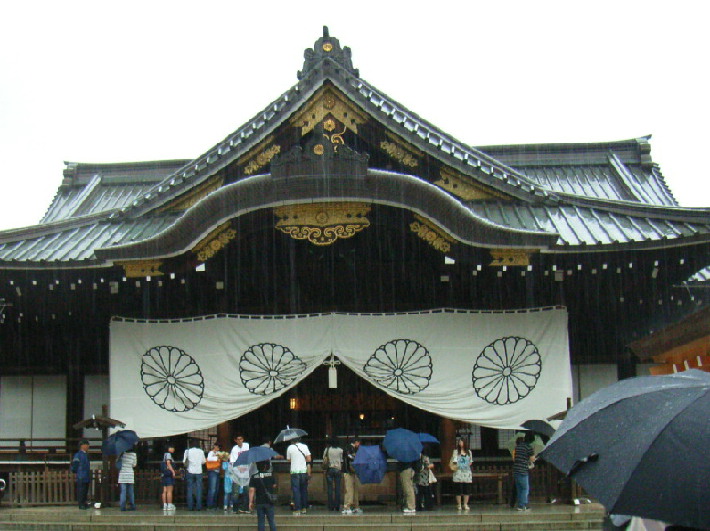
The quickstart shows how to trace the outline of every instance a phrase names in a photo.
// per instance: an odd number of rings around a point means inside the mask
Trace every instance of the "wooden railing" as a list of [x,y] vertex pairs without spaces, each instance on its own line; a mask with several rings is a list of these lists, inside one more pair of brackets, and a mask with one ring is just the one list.
[[[68,462],[64,470],[17,471],[8,473],[8,483],[3,501],[4,504],[23,505],[56,505],[76,503],[75,476],[68,470]],[[564,491],[570,488],[570,484],[561,473],[549,464],[540,462],[530,473],[531,498],[539,500],[569,498],[570,494]],[[160,473],[157,469],[135,470],[135,492],[136,502],[140,504],[160,504],[160,496],[162,489]],[[507,500],[511,489],[512,477],[510,465],[476,463],[473,469],[477,473],[503,474],[503,498]],[[492,481],[474,480],[472,487],[472,501],[499,501],[499,485]],[[89,498],[98,502],[102,477],[102,470],[93,470]],[[120,489],[117,483],[117,470],[114,468],[109,471],[110,499],[115,503],[119,499]],[[176,481],[174,489],[174,499],[177,504],[185,501],[185,481]],[[286,500],[290,492],[288,481],[288,473],[279,473],[277,479],[284,480],[279,492]],[[324,489],[315,483],[316,477],[312,486],[314,501],[324,496]],[[450,496],[449,487],[443,486],[443,497]],[[395,483],[390,482],[389,488],[394,496]],[[207,493],[206,477],[202,495]]]

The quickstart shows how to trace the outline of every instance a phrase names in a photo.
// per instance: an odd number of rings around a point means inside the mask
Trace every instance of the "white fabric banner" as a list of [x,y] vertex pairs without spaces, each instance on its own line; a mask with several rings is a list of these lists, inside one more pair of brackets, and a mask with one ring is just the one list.
[[496,428],[514,429],[527,419],[544,419],[563,409],[572,393],[566,310],[559,307],[505,312],[489,312],[445,309],[403,314],[327,314],[296,316],[259,316],[227,315],[178,320],[155,321],[115,318],[111,324],[110,363],[111,416],[125,422],[142,437],[160,437],[208,428],[256,409],[295,386],[333,353],[358,375],[389,394],[412,405],[445,417]]

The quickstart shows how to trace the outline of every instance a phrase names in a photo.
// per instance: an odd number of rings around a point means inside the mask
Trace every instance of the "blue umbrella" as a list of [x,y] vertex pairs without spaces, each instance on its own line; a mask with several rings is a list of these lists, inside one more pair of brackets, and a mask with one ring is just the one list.
[[353,461],[353,466],[361,483],[366,484],[372,483],[375,484],[380,483],[384,477],[387,470],[387,465],[386,458],[379,446],[366,446],[360,445]]
[[384,439],[383,444],[388,455],[401,462],[409,462],[418,461],[423,447],[418,434],[409,430],[401,428],[388,430]]
[[274,456],[279,455],[275,451],[268,447],[262,446],[258,446],[251,448],[247,451],[240,454],[234,464],[234,466],[248,465],[252,463],[266,461],[270,460]]
[[118,455],[132,448],[140,440],[134,430],[121,430],[114,433],[105,439],[102,444],[102,453],[105,455]]
[[434,443],[439,444],[440,442],[437,438],[430,434],[422,432],[418,434],[420,442],[425,443]]

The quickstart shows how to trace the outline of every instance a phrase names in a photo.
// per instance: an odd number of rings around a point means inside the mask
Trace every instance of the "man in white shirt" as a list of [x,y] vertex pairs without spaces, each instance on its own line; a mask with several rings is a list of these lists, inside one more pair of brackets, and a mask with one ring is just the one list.
[[287,448],[286,459],[291,463],[291,485],[294,504],[294,515],[306,514],[308,506],[308,484],[311,474],[311,454],[307,446],[299,441],[301,439],[294,439],[291,445]]
[[[238,486],[234,489],[239,493],[237,499],[234,505],[234,512],[245,514],[249,512],[249,498],[248,494],[249,486],[249,465],[242,465],[235,468]],[[245,442],[243,435],[237,434],[234,438],[235,445],[233,447],[230,454],[230,462],[233,465],[241,453],[248,451],[250,447],[249,443]]]
[[[202,511],[202,479],[203,465],[206,461],[205,454],[203,450],[199,448],[196,440],[192,440],[189,448],[185,451],[183,460],[186,471],[187,497],[187,504],[189,512],[195,510]],[[193,496],[196,496],[196,501],[193,505]]]

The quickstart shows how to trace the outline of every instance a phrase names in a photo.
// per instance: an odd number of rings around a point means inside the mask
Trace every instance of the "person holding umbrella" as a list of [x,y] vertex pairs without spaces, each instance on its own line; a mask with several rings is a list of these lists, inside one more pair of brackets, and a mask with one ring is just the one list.
[[72,472],[76,474],[76,481],[77,485],[76,490],[79,509],[83,510],[88,509],[87,498],[88,491],[91,479],[90,470],[90,462],[88,456],[89,444],[89,440],[83,439],[79,443],[79,449],[72,458],[71,467]]
[[268,519],[270,531],[276,531],[277,528],[274,517],[274,507],[275,495],[274,491],[275,481],[270,470],[270,460],[260,461],[255,462],[257,471],[250,479],[249,488],[249,508],[256,511],[257,517],[258,531],[265,531],[265,520]]
[[534,433],[528,432],[523,436],[519,436],[516,441],[515,454],[513,469],[514,481],[516,487],[517,507],[517,511],[525,511],[529,510],[528,504],[529,486],[529,472],[530,466],[535,462],[535,456],[532,447],[530,443],[534,440]]
[[345,491],[344,504],[342,514],[359,514],[363,512],[359,507],[359,498],[360,480],[353,465],[356,455],[361,443],[360,437],[355,436],[350,443],[346,446],[343,457],[344,485]]
[[291,485],[294,504],[294,516],[301,514],[306,514],[308,506],[308,482],[312,474],[311,467],[311,454],[308,446],[300,442],[300,438],[294,438],[291,445],[287,449],[286,458],[291,464],[290,470],[291,478]]
[[118,483],[120,487],[120,511],[128,511],[136,511],[134,489],[135,478],[134,469],[137,463],[137,454],[130,449],[121,454],[118,460],[120,464],[118,479]]

